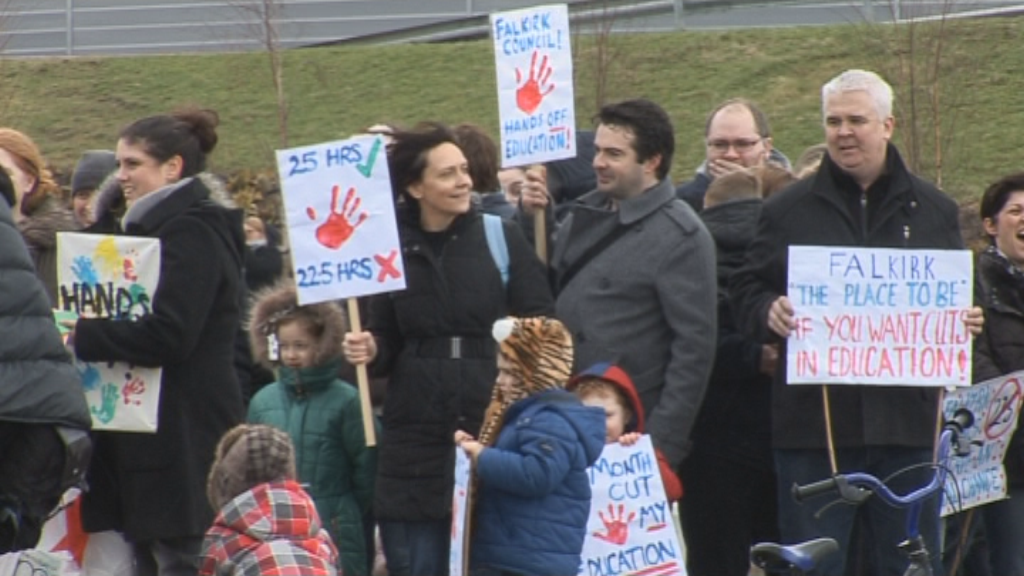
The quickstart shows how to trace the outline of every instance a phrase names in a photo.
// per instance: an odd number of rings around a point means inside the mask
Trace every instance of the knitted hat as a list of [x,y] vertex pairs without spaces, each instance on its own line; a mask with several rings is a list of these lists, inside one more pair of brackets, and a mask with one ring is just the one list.
[[207,483],[208,499],[215,510],[219,510],[235,497],[259,484],[296,478],[294,451],[289,435],[271,426],[242,424],[231,429],[223,436],[216,449],[215,460],[211,468]]
[[71,191],[72,195],[80,191],[88,190],[92,191],[97,189],[102,181],[111,173],[117,169],[115,153],[107,150],[91,150],[84,153],[78,162],[73,173],[71,181]]

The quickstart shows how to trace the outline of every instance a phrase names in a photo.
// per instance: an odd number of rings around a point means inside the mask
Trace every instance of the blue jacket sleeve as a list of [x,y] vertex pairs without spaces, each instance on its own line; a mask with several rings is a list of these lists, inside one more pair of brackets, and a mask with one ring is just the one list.
[[512,433],[517,435],[518,451],[512,451],[494,447],[485,448],[478,457],[476,472],[481,481],[494,489],[529,498],[538,498],[551,493],[561,484],[571,468],[572,457],[577,441],[575,433],[561,416],[551,411],[540,411],[533,417],[530,425],[517,427]]

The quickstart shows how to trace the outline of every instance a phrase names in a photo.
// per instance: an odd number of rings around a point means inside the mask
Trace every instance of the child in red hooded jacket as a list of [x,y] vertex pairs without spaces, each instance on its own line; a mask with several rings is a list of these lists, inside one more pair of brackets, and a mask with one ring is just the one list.
[[[598,363],[581,372],[569,381],[566,388],[576,394],[584,405],[601,408],[606,412],[606,444],[618,442],[626,446],[634,444],[644,432],[644,412],[631,378],[623,369],[613,363]],[[683,488],[680,480],[667,461],[661,451],[656,448],[655,452],[666,493],[667,499],[670,503],[680,500],[683,494]]]

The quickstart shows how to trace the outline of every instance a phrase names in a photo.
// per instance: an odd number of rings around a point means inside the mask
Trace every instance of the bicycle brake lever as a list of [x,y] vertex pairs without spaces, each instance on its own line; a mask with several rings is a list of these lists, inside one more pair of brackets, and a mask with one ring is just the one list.
[[847,481],[844,477],[836,477],[836,488],[842,501],[855,505],[860,505],[873,495],[873,491],[863,488],[851,485]]

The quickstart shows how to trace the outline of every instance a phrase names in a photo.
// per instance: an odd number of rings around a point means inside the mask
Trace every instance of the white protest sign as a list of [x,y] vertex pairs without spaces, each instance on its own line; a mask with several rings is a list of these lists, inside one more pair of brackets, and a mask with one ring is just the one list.
[[405,289],[405,277],[384,143],[380,136],[364,136],[351,139],[277,151],[278,170],[281,182],[299,304],[302,305]]
[[962,320],[972,305],[973,265],[970,251],[790,246],[789,255],[788,296],[794,308],[796,324],[787,344],[787,383],[931,386],[970,385],[972,337]]
[[974,416],[974,423],[964,432],[962,437],[970,444],[970,454],[962,457],[953,456],[943,495],[942,515],[946,515],[1006,497],[1007,480],[1003,462],[1010,440],[1016,427],[1024,392],[1024,370],[989,380],[973,386],[956,390],[945,397],[943,408],[944,417],[949,420],[957,410],[966,409]]
[[581,560],[579,576],[606,576],[620,574],[642,574],[646,576],[686,575],[683,554],[651,441],[646,434],[635,445],[628,447],[615,443],[606,445],[598,460],[588,470],[592,493],[591,508]]
[[461,448],[456,447],[455,480],[453,495],[452,518],[449,567],[449,576],[464,576],[464,570],[466,563],[466,532],[469,513],[467,507],[471,478],[471,466],[470,459]]
[[501,142],[501,162],[503,167],[518,166],[572,157],[576,156],[573,74],[567,5],[559,4],[491,14],[490,18],[491,34],[494,44],[496,66]]
[[[131,321],[149,313],[152,308],[152,295],[158,286],[160,267],[160,244],[159,239],[60,232],[57,236],[59,308],[82,317]],[[140,367],[121,362],[105,362],[89,363],[76,361],[92,416],[94,429],[133,432],[156,432],[162,369]]]

